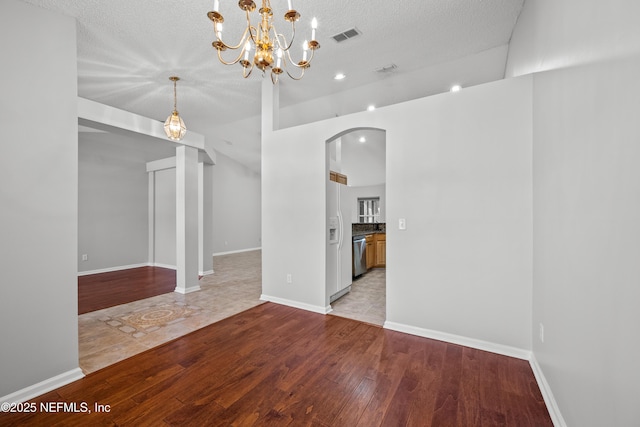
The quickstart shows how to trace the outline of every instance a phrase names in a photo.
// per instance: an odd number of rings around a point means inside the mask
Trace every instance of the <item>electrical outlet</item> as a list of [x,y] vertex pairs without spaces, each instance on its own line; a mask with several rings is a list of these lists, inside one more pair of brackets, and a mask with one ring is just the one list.
[[544,342],[544,327],[542,323],[540,323],[539,326],[539,337],[541,342]]
[[291,274],[287,274],[286,279],[287,283],[290,283],[288,284],[292,283],[292,276]]
[[87,254],[83,254],[82,257],[82,261],[88,261],[88,256]]

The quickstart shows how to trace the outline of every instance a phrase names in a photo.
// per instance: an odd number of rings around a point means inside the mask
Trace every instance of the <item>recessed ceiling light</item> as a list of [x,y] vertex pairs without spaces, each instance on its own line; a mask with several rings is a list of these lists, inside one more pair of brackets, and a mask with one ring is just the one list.
[[370,105],[367,107],[367,111],[374,111],[376,107],[374,106],[376,105]]
[[346,78],[346,75],[343,73],[338,73],[334,76],[334,80],[342,80]]
[[456,84],[457,85],[453,85],[450,89],[451,92],[458,92],[460,91],[462,87],[461,86]]
[[359,142],[361,143],[365,143],[366,142],[366,138],[363,136],[359,138]]

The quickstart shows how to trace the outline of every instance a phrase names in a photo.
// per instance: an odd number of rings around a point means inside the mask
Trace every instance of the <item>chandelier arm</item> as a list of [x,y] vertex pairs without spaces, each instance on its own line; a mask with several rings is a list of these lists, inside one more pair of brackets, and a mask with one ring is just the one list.
[[[291,54],[289,50],[285,50],[285,54],[287,59],[288,57],[288,62],[293,65],[296,66],[297,66],[296,64],[291,57]],[[287,62],[286,60],[285,63]]]
[[[252,62],[250,67],[243,67],[243,76],[244,78],[248,78],[251,74],[254,68],[254,64]],[[249,72],[247,74],[247,68],[249,68]]]
[[310,57],[306,61],[306,65],[302,66],[300,65],[291,58],[290,51],[285,51],[289,61],[291,65],[295,67],[300,69],[304,69],[308,68],[314,56],[315,50],[311,50]]
[[222,58],[221,50],[217,50],[218,57],[221,63],[223,63],[225,65],[233,65],[239,62],[242,58],[244,51],[244,49],[242,49],[239,53],[239,54],[234,60],[230,62],[226,61]]
[[[257,46],[257,42],[256,40],[258,33],[258,32],[257,28],[251,25],[250,15],[249,11],[246,11],[247,28],[245,30],[245,34],[248,30],[249,34],[249,37],[255,46]],[[254,37],[254,35],[252,31],[252,29],[256,33]],[[244,39],[244,33],[243,35],[243,41]]]
[[238,44],[234,46],[231,46],[225,43],[221,38],[217,37],[217,32],[216,35],[217,39],[223,44],[224,48],[232,50],[236,50],[240,48],[240,47],[244,47],[244,43],[246,42],[247,37],[247,33],[252,27],[248,26],[244,31]]
[[[276,39],[280,48],[284,51],[288,51],[294,43],[296,32],[295,26],[295,22],[291,22],[292,28],[292,33],[291,38],[289,43],[287,45],[287,40],[283,33],[278,33],[275,27],[275,25],[271,25],[274,31]],[[284,40],[284,43],[282,43],[282,40]],[[283,47],[283,46],[283,45],[287,47]]]
[[[285,70],[288,76],[294,80],[300,80],[304,77],[305,69],[306,68],[301,68],[302,71],[301,72],[300,76],[298,77],[293,76],[286,68]],[[294,64],[294,65],[298,66],[295,64]],[[300,68],[299,66],[298,68]]]
[[[271,71],[271,76],[272,84],[274,84],[274,85],[278,83],[278,74],[276,74],[272,72]],[[274,76],[275,74],[275,78]]]

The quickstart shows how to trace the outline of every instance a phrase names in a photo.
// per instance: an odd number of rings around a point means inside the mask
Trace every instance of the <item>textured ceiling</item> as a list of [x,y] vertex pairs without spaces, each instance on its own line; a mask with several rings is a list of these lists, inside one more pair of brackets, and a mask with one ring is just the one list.
[[[283,109],[296,107],[304,117],[290,116],[288,125],[324,117],[328,114],[346,114],[372,102],[380,106],[447,90],[453,79],[465,86],[503,78],[507,45],[524,0],[413,0],[391,1],[369,0],[292,0],[301,15],[297,30],[300,41],[310,36],[310,21],[315,15],[319,22],[318,37],[321,47],[303,81],[281,80],[280,98]],[[261,74],[256,70],[249,79],[242,79],[240,66],[224,66],[219,62],[211,45],[214,37],[212,25],[205,14],[213,8],[213,1],[47,0],[21,0],[77,18],[78,68],[78,86],[79,96],[159,120],[164,120],[172,109],[172,86],[168,76],[175,74],[181,77],[178,87],[178,108],[188,127],[213,141],[216,149],[256,170],[260,168],[259,122]],[[245,22],[244,14],[237,6],[237,0],[220,0],[220,11],[225,16],[224,35],[232,37]],[[290,34],[280,18],[286,10],[286,0],[271,0],[279,32]],[[362,36],[337,44],[330,36],[353,27],[359,28]],[[391,74],[377,73],[373,70],[393,62],[399,67]],[[348,78],[338,83],[332,79],[336,72],[344,72]],[[345,107],[344,93],[350,93],[349,107]],[[473,56],[478,60],[465,63],[462,58]],[[311,99],[321,99],[323,108],[313,103]]]

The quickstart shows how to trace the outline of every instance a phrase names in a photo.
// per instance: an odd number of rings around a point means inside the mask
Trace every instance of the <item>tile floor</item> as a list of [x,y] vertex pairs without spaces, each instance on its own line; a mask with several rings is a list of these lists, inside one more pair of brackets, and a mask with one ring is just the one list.
[[332,315],[349,318],[376,325],[383,326],[386,315],[386,269],[373,269],[353,281],[351,292],[342,297],[331,304],[333,309]]
[[[259,299],[261,294],[261,250],[214,257],[214,274],[203,277],[200,281],[201,291],[185,295],[174,292],[85,314],[79,315],[79,364],[85,375],[144,351],[262,303]],[[332,314],[382,326],[385,319],[385,269],[374,269],[354,281],[351,292],[332,304]]]
[[214,257],[214,274],[203,277],[200,281],[201,291],[185,295],[174,292],[85,314],[79,315],[79,364],[85,374],[92,372],[144,351],[262,303],[259,299],[261,294],[261,250]]

